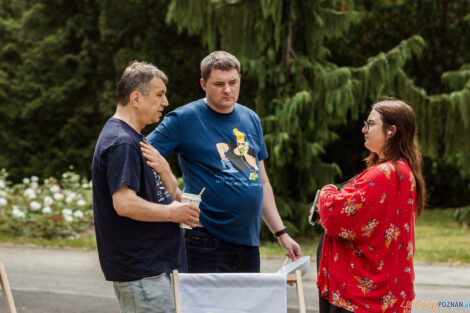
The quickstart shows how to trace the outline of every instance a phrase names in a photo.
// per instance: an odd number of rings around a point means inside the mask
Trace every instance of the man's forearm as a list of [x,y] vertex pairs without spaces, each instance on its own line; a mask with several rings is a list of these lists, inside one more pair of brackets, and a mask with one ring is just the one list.
[[274,233],[284,228],[282,220],[279,214],[276,206],[272,188],[269,181],[263,183],[263,191],[262,212],[263,218],[268,227],[272,233]]
[[170,169],[170,171],[169,171],[165,173],[159,173],[160,177],[165,188],[170,194],[171,195],[173,199],[177,199],[177,191],[178,189],[177,180]]
[[135,220],[153,222],[167,222],[171,221],[171,209],[169,205],[164,205],[150,202],[136,195],[136,193],[129,189],[120,191],[119,194],[113,195],[113,204],[118,214]]

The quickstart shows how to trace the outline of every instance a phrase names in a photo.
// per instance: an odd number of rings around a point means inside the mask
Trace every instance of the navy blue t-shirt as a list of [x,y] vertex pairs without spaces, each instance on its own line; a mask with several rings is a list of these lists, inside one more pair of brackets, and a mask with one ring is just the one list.
[[153,169],[146,165],[146,161],[142,155],[139,142],[146,140],[144,136],[136,132],[133,128],[123,121],[112,117],[107,121],[99,137],[94,151],[92,171],[93,203],[96,235],[100,263],[106,279],[112,281],[130,281],[153,276],[163,273],[169,273],[176,269],[183,271],[187,271],[183,233],[178,224],[162,222],[144,222],[125,217],[119,216],[113,206],[112,194],[124,185],[135,191],[139,197],[155,203],[168,204],[174,201],[164,187],[159,176]]
[[172,152],[178,153],[179,165],[182,171],[185,187],[183,191],[198,194],[204,186],[206,190],[202,196],[200,221],[209,232],[220,239],[241,245],[258,246],[262,212],[263,189],[259,171],[259,161],[268,158],[259,117],[255,112],[240,104],[236,103],[232,112],[227,114],[217,113],[201,99],[183,106],[169,113],[159,125],[147,138],[152,145],[164,156]]

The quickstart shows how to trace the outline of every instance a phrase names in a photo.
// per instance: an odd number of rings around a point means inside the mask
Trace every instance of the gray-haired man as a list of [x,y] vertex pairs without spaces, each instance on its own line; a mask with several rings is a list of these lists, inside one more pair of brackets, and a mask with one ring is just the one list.
[[[106,279],[112,281],[122,312],[174,312],[174,304],[168,273],[175,269],[182,271],[187,269],[183,234],[178,223],[193,225],[198,222],[199,208],[173,200],[177,190],[176,181],[166,161],[145,142],[145,138],[140,132],[146,125],[158,121],[164,108],[168,103],[166,96],[166,75],[152,64],[140,62],[132,62],[125,70],[117,86],[118,102],[115,114],[107,121],[97,141],[93,158],[92,178],[93,182],[93,199],[96,234],[100,263]],[[144,158],[144,154],[149,155],[149,162]]]

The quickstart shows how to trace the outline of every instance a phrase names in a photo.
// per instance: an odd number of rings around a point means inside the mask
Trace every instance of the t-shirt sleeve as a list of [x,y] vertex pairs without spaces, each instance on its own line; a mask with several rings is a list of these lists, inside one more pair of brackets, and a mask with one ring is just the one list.
[[263,130],[262,129],[260,120],[258,116],[256,116],[257,127],[258,131],[258,146],[260,147],[258,155],[258,160],[260,161],[264,160],[268,158],[268,155],[265,143],[264,138]]
[[107,154],[107,167],[106,172],[109,190],[112,194],[125,184],[131,189],[137,192],[140,190],[140,187],[142,171],[140,158],[138,154],[139,152],[130,144],[125,143],[114,146],[110,148]]
[[376,225],[382,220],[386,211],[384,207],[384,200],[390,194],[386,189],[390,189],[391,184],[383,173],[375,168],[367,169],[364,174],[353,180],[340,190],[332,185],[326,185],[321,190],[319,201],[319,211],[321,224],[329,236],[337,236],[351,240],[359,240],[363,238],[369,237]]
[[146,137],[150,144],[158,150],[161,155],[165,157],[172,152],[178,152],[180,130],[178,116],[175,112],[170,112],[163,120],[158,126],[155,130],[154,130]]

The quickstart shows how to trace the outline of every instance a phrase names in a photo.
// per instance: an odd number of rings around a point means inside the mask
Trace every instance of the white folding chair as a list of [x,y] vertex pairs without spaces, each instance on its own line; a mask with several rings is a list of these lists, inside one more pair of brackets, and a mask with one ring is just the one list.
[[172,276],[172,283],[175,300],[176,313],[213,313],[280,312],[285,313],[287,310],[287,294],[286,290],[287,284],[296,284],[299,304],[299,313],[306,313],[301,274],[300,270],[294,274],[238,273],[214,274],[210,273],[206,274],[192,274],[180,273],[175,269]]
[[11,291],[7,277],[6,272],[4,265],[0,263],[0,281],[2,290],[8,311],[10,313],[17,313],[14,303]]

